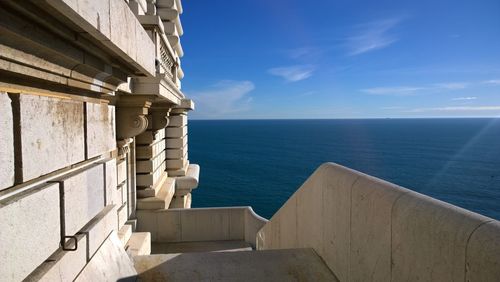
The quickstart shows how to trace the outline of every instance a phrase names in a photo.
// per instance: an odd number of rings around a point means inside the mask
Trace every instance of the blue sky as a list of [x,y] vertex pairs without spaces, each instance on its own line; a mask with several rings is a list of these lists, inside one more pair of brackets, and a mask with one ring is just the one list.
[[182,63],[184,72],[183,91],[195,100],[197,108],[190,117],[200,119],[337,118],[434,117],[484,117],[500,116],[500,0],[459,1],[435,0],[404,1],[264,0],[231,0],[183,1],[184,13],[181,18],[184,29],[182,42],[185,53]]

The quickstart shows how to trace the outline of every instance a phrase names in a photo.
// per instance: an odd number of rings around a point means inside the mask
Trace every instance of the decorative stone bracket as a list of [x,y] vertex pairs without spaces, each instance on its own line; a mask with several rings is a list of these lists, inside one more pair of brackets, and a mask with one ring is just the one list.
[[117,138],[118,140],[135,137],[146,130],[148,126],[148,121],[147,117],[148,111],[151,105],[150,99],[146,96],[121,95],[116,104],[116,122]]
[[153,104],[149,110],[150,115],[149,120],[152,123],[148,126],[154,131],[157,131],[163,129],[167,127],[169,123],[169,121],[168,117],[172,107],[174,106],[173,104],[166,102],[157,102]]

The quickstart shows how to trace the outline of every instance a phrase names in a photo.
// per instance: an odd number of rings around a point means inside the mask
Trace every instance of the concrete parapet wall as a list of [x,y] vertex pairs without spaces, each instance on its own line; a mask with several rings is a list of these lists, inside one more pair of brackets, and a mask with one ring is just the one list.
[[151,232],[153,242],[162,242],[160,243],[175,242],[208,241],[239,240],[245,240],[255,247],[255,237],[258,231],[267,221],[254,213],[250,207],[227,207],[225,208],[203,208],[181,209],[169,209],[152,211],[148,210],[141,210],[137,211],[138,223],[137,229],[140,231]]
[[350,169],[331,163],[327,163],[318,168],[314,173],[257,234],[257,249],[314,248],[341,281],[494,281],[500,277],[500,224],[494,220],[420,194]]

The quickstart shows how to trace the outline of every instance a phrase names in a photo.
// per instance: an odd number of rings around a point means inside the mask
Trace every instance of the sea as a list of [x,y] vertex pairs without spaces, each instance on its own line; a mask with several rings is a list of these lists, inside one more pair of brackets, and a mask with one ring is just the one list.
[[201,166],[200,185],[193,193],[193,207],[250,206],[260,215],[269,219],[322,163],[334,162],[467,209],[500,220],[500,119],[475,118],[443,119],[343,119],[321,120],[189,120],[189,160]]

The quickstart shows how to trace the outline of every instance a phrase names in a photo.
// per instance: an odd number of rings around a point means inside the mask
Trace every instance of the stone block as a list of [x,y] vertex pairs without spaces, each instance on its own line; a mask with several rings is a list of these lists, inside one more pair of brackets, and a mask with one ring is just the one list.
[[106,197],[105,198],[106,200],[105,205],[113,204],[120,205],[122,204],[115,201],[117,198],[116,192],[117,194],[117,170],[116,159],[112,159],[105,162],[104,161],[105,185],[105,193]]
[[408,192],[397,200],[393,207],[392,218],[392,272],[391,276],[393,281],[410,281],[414,280],[431,281],[465,281],[466,248],[468,240],[475,229],[490,219],[468,211],[414,192]]
[[127,179],[127,165],[126,160],[121,160],[117,161],[117,184],[121,184],[125,182]]
[[110,17],[110,2],[114,1],[94,1],[84,0],[82,1],[78,1],[78,14],[96,30],[91,34],[96,37],[100,40],[109,40],[111,37],[111,28],[116,28],[111,26]]
[[164,209],[168,208],[173,197],[175,190],[175,179],[169,178],[164,173],[164,178],[165,180],[161,186],[156,196],[152,197],[138,199],[137,204],[137,209],[146,209],[153,210]]
[[176,149],[167,149],[166,152],[166,158],[169,159],[179,159],[185,157],[187,153],[187,149],[188,147],[186,144],[184,147]]
[[137,55],[136,30],[136,23],[139,24],[133,13],[124,1],[110,1],[110,12],[111,34],[110,38],[112,43],[113,43],[123,52],[129,56],[128,60],[135,60]]
[[125,203],[120,207],[119,207],[117,211],[118,219],[118,229],[122,228],[125,224],[128,219],[128,216],[127,203]]
[[66,235],[74,235],[103,209],[105,201],[104,184],[104,175],[103,164],[95,165],[91,167],[65,176],[55,181],[59,183],[64,195],[62,199],[62,203],[64,216],[65,229],[64,231]]
[[[92,158],[116,149],[115,115],[115,107],[104,104],[87,103],[86,104],[86,124],[87,138],[86,142],[87,146],[87,158]],[[106,1],[98,1],[102,3]]]
[[169,138],[180,138],[185,136],[186,134],[187,136],[187,126],[182,126],[184,127],[167,127],[166,130],[166,137]]
[[188,168],[186,176],[176,178],[176,190],[188,190],[190,191],[198,187],[199,179],[200,168],[199,165],[195,164],[191,164]]
[[182,241],[181,222],[181,212],[177,210],[168,210],[164,211],[157,212],[157,237],[158,235],[157,242],[178,242]]
[[22,169],[22,182],[26,181],[85,160],[84,151],[84,136],[83,103],[75,101],[39,96],[21,94],[15,97],[18,99],[20,110],[20,122]]
[[0,190],[14,185],[14,151],[13,122],[13,118],[11,104],[11,100],[5,92],[0,92],[0,133],[1,131],[0,138]]
[[115,190],[115,198],[114,203],[119,207],[123,204],[127,202],[128,199],[127,194],[127,184],[126,182],[117,186]]
[[108,205],[95,217],[79,231],[79,234],[83,234],[87,237],[87,241],[88,261],[94,255],[99,247],[104,241],[111,233],[113,231],[117,231],[117,225],[118,221],[116,209],[117,206],[113,205]]
[[187,145],[188,140],[188,136],[187,135],[181,138],[169,138],[165,139],[166,144],[166,148],[172,149],[181,148]]
[[229,212],[226,210],[211,209],[207,208],[208,209],[194,209],[182,210],[181,215],[182,241],[205,241],[226,240],[230,240],[231,229]]
[[[144,232],[150,232],[151,234],[151,240],[154,242],[158,241],[157,240],[158,236],[157,236],[159,228],[158,215],[164,211],[148,210],[138,210],[136,211],[137,223],[137,231]],[[163,224],[161,228],[166,228]]]
[[115,231],[109,236],[105,241],[91,260],[75,280],[83,282],[90,281],[136,281],[135,277],[137,274],[132,261],[126,253]]
[[164,142],[163,140],[150,145],[140,145],[136,146],[136,155],[137,159],[143,159],[148,160],[152,158],[153,158],[161,153],[165,150],[165,140]]
[[123,246],[125,247],[132,234],[132,226],[128,224],[126,224],[122,226],[118,232],[118,236]]
[[[73,281],[81,270],[84,268],[87,262],[87,237],[83,235],[77,235],[77,249],[74,251],[64,251],[60,248],[44,262],[33,272],[24,281],[45,281],[49,282],[56,281]],[[68,243],[67,248],[75,248],[74,243],[72,239]]]
[[[177,196],[174,196],[170,204],[169,209],[181,208],[182,209],[186,208],[190,208],[191,200],[191,193],[187,193],[187,194]],[[176,192],[177,194],[177,189]]]
[[4,200],[0,201],[0,266],[0,281],[21,281],[59,248],[60,236],[60,223],[59,186],[56,184],[50,184],[45,186],[30,190]]
[[155,157],[149,160],[137,160],[136,163],[136,169],[137,173],[146,173],[154,171],[159,167],[161,166],[161,164],[165,162],[165,151],[163,151]]
[[179,177],[186,176],[189,165],[190,165],[189,160],[188,161],[187,159],[186,164],[183,168],[179,169],[168,169],[168,172],[169,176],[174,177]]
[[466,281],[498,281],[500,274],[500,221],[492,221],[482,225],[474,231],[467,244],[466,263],[465,262],[466,270]]
[[165,171],[166,167],[164,161],[154,172],[146,174],[137,174],[136,177],[136,182],[137,186],[146,187],[154,186],[156,183],[160,178]]
[[351,281],[366,281],[370,280],[379,281],[391,281],[391,254],[387,251],[391,249],[391,218],[392,208],[396,200],[408,191],[395,185],[367,175],[361,175],[352,187],[351,210],[350,261],[350,270],[349,277]]
[[147,232],[137,232],[133,233],[129,240],[125,249],[127,250],[127,254],[132,257],[144,255],[150,255],[151,253],[151,233]]
[[187,154],[186,157],[182,159],[178,159],[166,160],[166,169],[169,170],[176,170],[184,168],[187,164]]
[[169,117],[169,122],[168,126],[171,127],[182,127],[187,125],[187,115],[174,115]]
[[163,130],[153,131],[149,131],[149,130],[142,133],[135,137],[136,139],[136,143],[139,145],[149,145],[155,143],[164,139],[165,137],[165,129],[161,129]]

